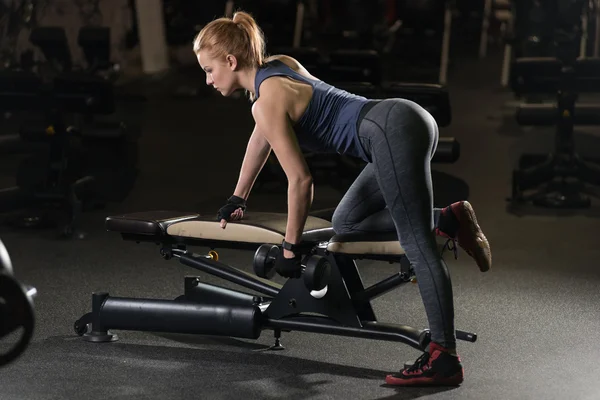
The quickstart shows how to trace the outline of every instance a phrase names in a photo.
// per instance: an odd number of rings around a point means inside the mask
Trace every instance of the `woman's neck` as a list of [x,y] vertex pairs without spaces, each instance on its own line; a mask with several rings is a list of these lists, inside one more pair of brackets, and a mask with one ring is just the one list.
[[245,69],[239,73],[239,79],[238,81],[241,87],[242,88],[254,94],[255,88],[255,81],[258,68],[254,67],[253,68]]

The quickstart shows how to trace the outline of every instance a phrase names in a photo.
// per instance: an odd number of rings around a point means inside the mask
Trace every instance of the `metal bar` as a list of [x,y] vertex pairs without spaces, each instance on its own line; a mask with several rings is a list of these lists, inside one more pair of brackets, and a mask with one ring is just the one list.
[[215,261],[207,257],[196,255],[192,253],[182,253],[174,252],[173,256],[178,257],[181,263],[188,266],[227,280],[239,285],[269,296],[274,297],[278,294],[281,287],[274,283],[262,279],[230,266],[226,264]]
[[482,20],[482,24],[480,40],[479,54],[479,58],[483,59],[487,56],[488,39],[489,29],[492,12],[493,4],[493,0],[485,0],[483,13]]
[[362,328],[343,326],[323,317],[295,317],[288,319],[267,319],[262,326],[266,327],[292,331],[301,331],[367,339],[393,341],[405,343],[416,349],[423,350],[429,340],[429,335],[427,330],[420,330],[408,326],[378,323],[376,322],[366,322]]
[[453,18],[451,6],[449,2],[446,7],[444,28],[444,32],[442,40],[442,47],[440,64],[439,79],[439,83],[443,85],[447,84],[447,76],[449,60],[450,46],[451,27]]
[[593,53],[593,57],[597,58],[600,54],[600,0],[596,1],[595,8],[596,15],[595,30],[594,48]]
[[257,305],[265,302],[271,298],[265,298],[236,290],[212,284],[201,282],[199,278],[195,277],[186,277],[184,286],[185,290],[184,298],[188,301],[192,301],[207,304],[215,304],[231,306],[238,306]]
[[303,24],[304,20],[305,6],[303,1],[298,1],[294,33],[293,42],[293,48],[299,48],[301,44],[302,35],[303,31]]
[[380,282],[374,284],[367,288],[363,291],[355,295],[359,299],[362,301],[369,301],[386,293],[405,283],[410,282],[410,279],[406,279],[404,274],[400,273],[399,273],[387,278]]

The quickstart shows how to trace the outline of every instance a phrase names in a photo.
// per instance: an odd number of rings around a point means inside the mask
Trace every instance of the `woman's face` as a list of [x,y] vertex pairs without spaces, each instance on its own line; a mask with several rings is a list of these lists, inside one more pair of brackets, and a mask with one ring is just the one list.
[[226,59],[214,59],[206,50],[200,50],[197,55],[198,62],[201,67],[206,73],[206,84],[212,86],[224,96],[230,96],[237,88],[234,70],[234,66]]

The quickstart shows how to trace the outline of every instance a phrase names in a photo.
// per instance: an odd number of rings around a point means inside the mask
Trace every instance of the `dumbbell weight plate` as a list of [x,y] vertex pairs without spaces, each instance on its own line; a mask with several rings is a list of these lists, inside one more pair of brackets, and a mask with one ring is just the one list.
[[329,280],[331,272],[331,265],[327,259],[321,256],[313,255],[306,260],[306,267],[303,273],[304,284],[309,291],[318,291],[325,288]]
[[265,244],[259,247],[256,252],[253,261],[253,265],[254,273],[259,277],[267,279],[272,279],[275,274],[275,260],[280,251],[278,246]]
[[13,269],[11,260],[8,252],[2,241],[0,239],[0,274],[5,274],[12,275],[13,273]]
[[4,274],[0,274],[0,340],[6,336],[20,328],[24,329],[17,343],[12,346],[8,352],[0,351],[0,366],[8,364],[19,356],[27,347],[33,334],[35,320],[32,300],[28,295],[26,289],[11,276]]

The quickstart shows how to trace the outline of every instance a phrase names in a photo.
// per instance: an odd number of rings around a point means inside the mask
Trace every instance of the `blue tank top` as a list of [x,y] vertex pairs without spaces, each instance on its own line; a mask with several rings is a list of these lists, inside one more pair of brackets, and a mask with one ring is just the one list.
[[255,99],[259,99],[259,89],[262,82],[266,79],[273,76],[285,76],[311,85],[313,89],[312,97],[306,110],[302,116],[294,125],[294,130],[301,148],[313,152],[322,153],[335,152],[356,157],[368,162],[367,156],[358,138],[357,131],[357,123],[361,109],[369,100],[364,97],[352,94],[332,86],[320,80],[314,80],[303,76],[279,60],[273,60],[258,69],[255,80]]

